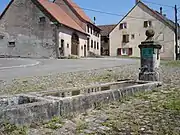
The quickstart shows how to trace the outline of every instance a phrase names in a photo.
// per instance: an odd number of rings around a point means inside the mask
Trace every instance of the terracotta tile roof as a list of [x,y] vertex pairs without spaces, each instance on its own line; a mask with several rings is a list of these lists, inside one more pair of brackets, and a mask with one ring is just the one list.
[[71,28],[83,33],[86,34],[84,30],[69,16],[61,9],[61,7],[52,2],[50,2],[47,0],[37,0],[44,8],[46,10],[60,23]]
[[111,25],[101,25],[97,26],[101,29],[101,36],[108,36],[109,34],[116,25],[117,24],[113,24]]
[[83,10],[75,3],[71,0],[66,0],[73,9],[78,13],[81,18],[88,22],[92,23],[91,19],[87,16]]

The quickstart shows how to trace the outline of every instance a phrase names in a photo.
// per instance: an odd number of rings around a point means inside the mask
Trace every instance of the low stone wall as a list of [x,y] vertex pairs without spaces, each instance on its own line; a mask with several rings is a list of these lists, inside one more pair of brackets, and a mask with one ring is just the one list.
[[[31,93],[27,95],[17,95],[14,97],[22,97],[20,98],[26,100],[26,102],[21,101],[21,105],[19,101],[12,105],[6,106],[3,108],[1,108],[0,117],[0,123],[7,122],[7,121],[13,124],[24,125],[28,125],[34,122],[41,122],[46,120],[50,120],[52,117],[57,116],[68,116],[73,114],[76,113],[86,112],[86,110],[96,107],[100,104],[104,104],[107,103],[124,98],[125,96],[129,96],[132,95],[137,92],[152,90],[162,84],[159,82],[151,82],[147,83],[147,82],[142,84],[138,84],[131,86],[121,88],[102,91],[93,92],[80,94],[78,95],[66,97],[59,97],[55,95],[50,95],[46,96],[48,92],[41,94],[43,93]],[[0,102],[5,101],[9,99],[12,99],[13,97],[0,97]],[[32,99],[34,100],[29,100]]]
[[117,89],[104,91],[98,92],[83,95],[80,95],[72,97],[61,98],[50,96],[46,97],[50,99],[57,100],[60,104],[60,115],[63,116],[71,116],[75,113],[81,113],[86,112],[86,110],[93,108],[95,108],[100,105],[103,104],[110,103],[110,102],[122,99],[127,96],[131,96],[138,92],[141,92],[151,90],[159,86],[161,84],[158,82],[154,82],[152,83],[142,84],[128,87]]

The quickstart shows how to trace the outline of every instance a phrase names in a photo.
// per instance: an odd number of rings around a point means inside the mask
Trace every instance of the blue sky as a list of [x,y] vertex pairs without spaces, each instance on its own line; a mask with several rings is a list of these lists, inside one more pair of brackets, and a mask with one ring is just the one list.
[[[135,2],[135,0],[124,0],[126,1],[120,0],[74,0],[80,7],[92,9],[98,10],[106,12],[109,12],[117,14],[124,15],[134,6]],[[96,12],[89,11],[85,10],[86,14],[92,19],[95,15],[96,19],[96,23],[99,24],[113,24],[119,22],[119,21],[122,17],[121,16],[109,15]],[[176,4],[179,8],[180,6],[180,0],[146,0],[148,1],[165,5],[169,5],[173,6]],[[174,12],[173,8],[162,6],[163,8],[164,13],[166,13],[168,17],[169,18],[174,20]],[[2,12],[10,0],[0,0],[0,12]],[[144,2],[148,5],[148,6],[154,9],[159,11],[160,5],[156,5]],[[179,11],[179,19],[180,17],[180,9]]]

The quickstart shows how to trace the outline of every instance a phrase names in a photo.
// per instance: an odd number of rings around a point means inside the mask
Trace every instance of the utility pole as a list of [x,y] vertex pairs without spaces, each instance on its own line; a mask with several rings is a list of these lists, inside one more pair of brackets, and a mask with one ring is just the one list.
[[178,14],[177,9],[177,5],[175,5],[175,44],[176,42],[175,48],[176,60],[180,59],[178,57],[178,52],[179,54],[178,49],[178,17],[177,19]]

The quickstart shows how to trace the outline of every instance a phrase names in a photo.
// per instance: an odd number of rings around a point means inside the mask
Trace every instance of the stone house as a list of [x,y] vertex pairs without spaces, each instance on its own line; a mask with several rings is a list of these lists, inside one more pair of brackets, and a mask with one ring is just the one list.
[[110,25],[101,25],[97,26],[101,29],[101,55],[109,56],[109,34],[116,25],[114,24]]
[[100,56],[101,41],[100,43],[100,29],[96,26],[94,24],[81,8],[71,0],[11,0],[10,2],[0,17],[0,56],[24,57],[45,58],[58,58],[63,56],[76,55],[83,57],[87,57],[90,51]]
[[147,29],[151,28],[155,30],[155,40],[160,41],[158,42],[162,45],[161,54],[161,58],[166,59],[174,59],[175,57],[175,26],[174,22],[168,19],[165,14],[164,15],[161,7],[159,12],[154,10],[150,8],[142,2],[137,0],[136,4],[127,14],[116,26],[110,33],[109,35],[110,41],[110,56],[115,56],[119,55],[124,56],[124,55],[132,57],[140,57],[140,50],[138,47],[139,44],[146,39],[145,32]]

